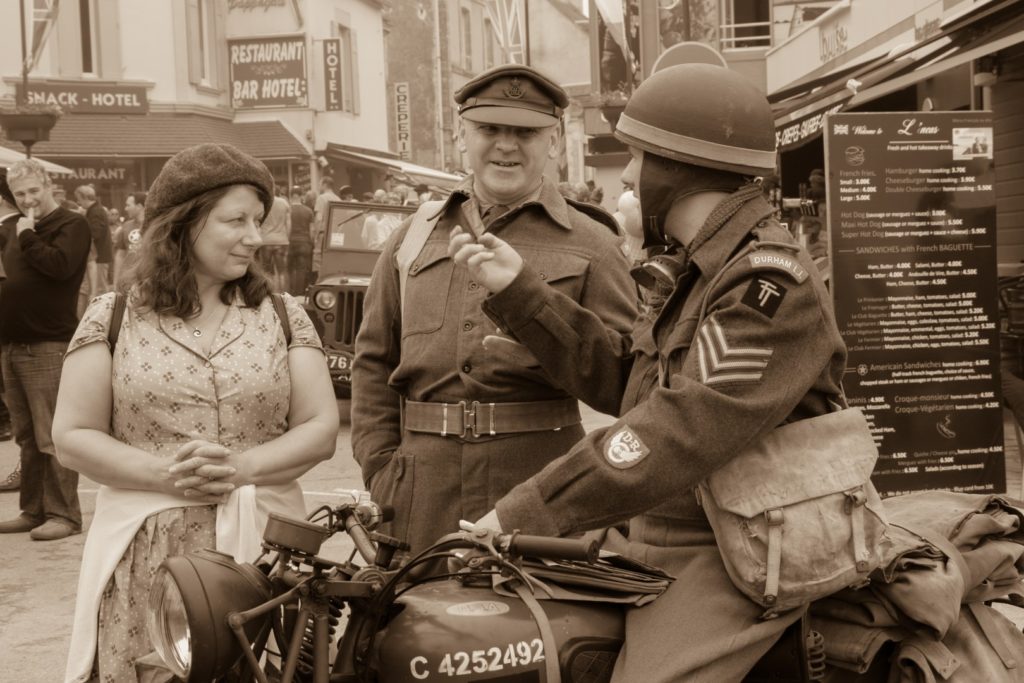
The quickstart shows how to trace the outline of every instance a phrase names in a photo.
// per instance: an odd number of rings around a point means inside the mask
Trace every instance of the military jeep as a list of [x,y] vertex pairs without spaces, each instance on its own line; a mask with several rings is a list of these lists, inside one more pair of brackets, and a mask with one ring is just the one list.
[[349,396],[355,338],[362,320],[363,303],[372,272],[386,238],[414,211],[416,207],[350,202],[333,202],[328,206],[327,227],[321,237],[322,257],[317,282],[307,290],[306,310],[318,331],[326,353],[332,382],[339,397]]

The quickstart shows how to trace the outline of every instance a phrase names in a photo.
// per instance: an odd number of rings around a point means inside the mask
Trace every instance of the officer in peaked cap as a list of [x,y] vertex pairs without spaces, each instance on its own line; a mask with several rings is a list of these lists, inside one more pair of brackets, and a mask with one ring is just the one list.
[[[526,262],[550,284],[543,286],[574,301],[623,334],[636,316],[636,296],[612,218],[597,207],[568,203],[544,174],[546,164],[557,157],[561,116],[569,101],[561,86],[532,68],[512,64],[491,69],[468,82],[453,95],[460,112],[458,142],[470,173],[444,201],[427,201],[386,243],[367,291],[352,373],[352,448],[373,499],[396,508],[389,533],[409,542],[414,553],[458,528],[459,519],[477,519],[514,486],[540,470],[584,435],[577,404],[568,387],[555,384],[513,335],[500,332],[486,315],[486,290],[462,267],[452,265],[447,253],[451,233],[497,234],[520,250]],[[609,404],[596,406],[612,414],[619,406]]]

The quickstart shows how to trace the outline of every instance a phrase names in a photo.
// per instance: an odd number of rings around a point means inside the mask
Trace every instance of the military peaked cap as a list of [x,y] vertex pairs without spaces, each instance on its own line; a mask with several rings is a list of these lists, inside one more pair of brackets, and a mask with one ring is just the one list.
[[479,75],[467,83],[454,94],[454,100],[459,106],[459,112],[462,117],[475,122],[522,127],[547,127],[558,123],[564,110],[569,104],[569,97],[561,86],[531,67],[517,64],[510,64],[493,68]]

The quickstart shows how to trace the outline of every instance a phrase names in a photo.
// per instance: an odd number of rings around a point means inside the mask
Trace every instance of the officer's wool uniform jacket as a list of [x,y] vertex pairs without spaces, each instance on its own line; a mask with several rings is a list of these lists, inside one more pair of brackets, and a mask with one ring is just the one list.
[[[471,199],[473,177],[468,178],[447,198],[431,235],[409,269],[403,319],[396,256],[411,222],[407,220],[391,237],[378,260],[365,301],[352,376],[352,450],[375,499],[397,507],[391,534],[411,540],[414,550],[454,530],[460,518],[475,519],[487,512],[502,495],[571,447],[584,433],[579,424],[552,431],[463,438],[410,432],[402,428],[402,400],[437,402],[528,402],[570,398],[572,394],[531,358],[521,359],[484,349],[482,339],[498,330],[481,309],[488,292],[448,257],[449,233],[455,225],[466,225],[460,205]],[[550,181],[545,179],[538,195],[491,222],[487,229],[515,247],[537,278],[537,289],[550,291],[592,315],[615,338],[627,334],[637,316],[636,293],[618,237],[609,226],[567,203]],[[595,394],[591,405],[602,412],[615,413],[620,405],[616,396]],[[579,365],[576,360],[565,359],[566,370]],[[408,509],[415,506],[415,519],[408,519]]]
[[[621,417],[613,426],[597,431],[539,475],[513,490],[497,507],[504,526],[534,533],[562,535],[621,521],[642,513],[689,521],[705,520],[691,491],[698,482],[759,437],[785,422],[828,412],[827,398],[837,396],[846,358],[845,346],[838,333],[828,294],[808,253],[768,247],[757,252],[783,258],[756,266],[747,257],[732,265],[711,292],[703,328],[705,343],[698,338],[697,320],[709,281],[752,236],[751,228],[771,213],[766,201],[750,201],[691,257],[699,272],[692,285],[677,287],[655,319],[640,320],[632,335],[620,335],[602,326],[597,318],[549,288],[528,266],[507,289],[487,300],[486,308],[495,321],[531,350],[558,382],[593,402],[608,403],[621,396]],[[638,459],[627,463],[609,461],[608,446],[625,429],[639,438]],[[764,240],[794,243],[787,230],[768,222],[759,232]],[[668,387],[659,388],[659,357],[665,362]],[[780,264],[793,261],[804,279],[800,282]],[[729,361],[750,362],[733,373]],[[704,343],[704,369],[697,345]],[[756,368],[758,358],[766,361],[764,368]]]
[[[614,681],[739,681],[801,610],[760,622],[761,608],[741,594],[730,582],[707,521],[692,491],[698,482],[764,434],[784,422],[825,413],[839,392],[847,354],[835,324],[828,293],[809,255],[801,248],[764,247],[733,262],[716,281],[715,276],[757,233],[761,241],[794,242],[787,231],[768,219],[772,208],[760,196],[749,201],[692,254],[692,276],[681,278],[661,309],[639,321],[631,336],[604,327],[597,317],[546,286],[532,267],[525,268],[511,285],[485,302],[491,318],[532,351],[557,382],[594,403],[621,400],[621,416],[612,426],[589,433],[575,448],[517,487],[495,505],[503,528],[535,534],[565,535],[630,520],[628,541],[611,532],[611,548],[660,567],[677,578],[666,593],[653,603],[627,613],[625,645],[616,663]],[[698,328],[699,308],[709,293],[706,317]]]

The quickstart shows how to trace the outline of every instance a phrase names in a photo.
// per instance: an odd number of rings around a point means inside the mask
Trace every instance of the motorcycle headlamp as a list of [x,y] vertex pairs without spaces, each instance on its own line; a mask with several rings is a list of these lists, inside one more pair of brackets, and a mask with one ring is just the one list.
[[[242,653],[240,644],[228,624],[228,614],[253,608],[272,598],[272,587],[268,578],[252,565],[235,563],[230,556],[211,550],[202,550],[195,553],[167,558],[158,569],[150,592],[147,625],[150,642],[166,666],[181,680],[191,683],[211,681],[225,674],[238,660]],[[245,634],[252,641],[269,619],[268,615],[261,619],[253,619],[244,625]]]
[[330,310],[335,307],[337,300],[337,296],[333,291],[326,289],[321,289],[314,294],[314,302],[317,307],[323,310]]

